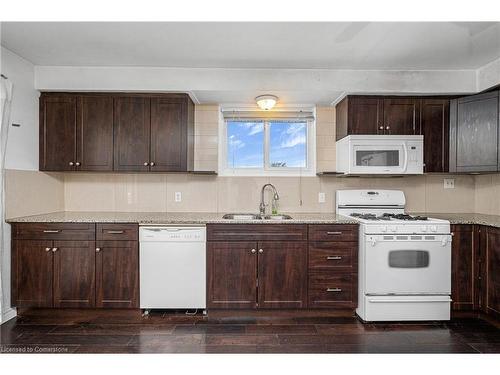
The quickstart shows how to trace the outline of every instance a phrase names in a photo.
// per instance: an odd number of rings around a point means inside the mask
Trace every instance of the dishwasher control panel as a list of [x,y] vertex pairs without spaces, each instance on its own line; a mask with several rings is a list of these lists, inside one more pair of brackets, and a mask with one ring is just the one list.
[[145,226],[139,228],[140,241],[143,242],[206,242],[206,226]]

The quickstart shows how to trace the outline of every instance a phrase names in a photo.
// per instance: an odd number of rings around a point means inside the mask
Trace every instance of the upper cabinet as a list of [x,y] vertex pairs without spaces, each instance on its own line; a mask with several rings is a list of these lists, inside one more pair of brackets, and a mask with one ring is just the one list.
[[450,106],[450,172],[495,172],[500,170],[499,159],[498,155],[500,134],[499,129],[499,91],[493,92],[452,100]]
[[336,139],[338,140],[348,135],[354,134],[419,135],[424,135],[424,172],[448,172],[448,146],[449,100],[445,98],[405,97],[363,96],[346,96],[336,107]]
[[42,93],[40,100],[40,171],[137,171],[182,172],[192,171],[194,151],[194,104],[187,94],[119,94],[97,93]]

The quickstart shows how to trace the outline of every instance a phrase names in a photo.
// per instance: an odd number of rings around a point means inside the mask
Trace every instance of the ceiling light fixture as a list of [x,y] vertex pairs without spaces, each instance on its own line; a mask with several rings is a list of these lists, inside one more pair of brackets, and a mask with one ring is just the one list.
[[278,100],[278,97],[273,95],[260,95],[255,98],[257,105],[263,110],[269,110],[273,108],[276,104]]

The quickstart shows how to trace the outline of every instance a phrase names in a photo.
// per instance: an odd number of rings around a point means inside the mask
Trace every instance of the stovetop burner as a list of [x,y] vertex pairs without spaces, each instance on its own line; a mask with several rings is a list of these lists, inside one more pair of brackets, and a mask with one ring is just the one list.
[[400,214],[384,213],[378,217],[376,214],[368,213],[352,213],[351,216],[366,220],[371,220],[376,221],[381,220],[388,221],[392,220],[417,221],[424,221],[428,220],[428,217],[422,216],[416,215],[418,216],[414,216],[407,214]]

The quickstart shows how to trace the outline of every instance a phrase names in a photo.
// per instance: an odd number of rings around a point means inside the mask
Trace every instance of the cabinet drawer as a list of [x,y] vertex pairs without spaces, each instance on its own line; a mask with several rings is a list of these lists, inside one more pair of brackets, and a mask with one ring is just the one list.
[[355,280],[357,274],[345,273],[340,273],[336,274],[330,273],[315,273],[309,275],[309,307],[352,307],[356,305],[357,293],[357,286]]
[[358,241],[358,225],[348,225],[326,224],[324,225],[309,225],[309,241]]
[[207,226],[207,237],[208,241],[256,241],[260,240],[265,241],[302,241],[307,240],[307,226],[300,224],[216,224]]
[[12,235],[14,239],[25,239],[48,240],[95,240],[95,223],[15,223],[13,227]]
[[357,247],[357,242],[309,242],[309,268],[312,269],[318,268],[322,269],[352,268],[357,265],[355,263]]
[[118,240],[133,241],[138,241],[138,224],[104,224],[97,224],[96,229],[96,240],[110,240],[114,241]]

